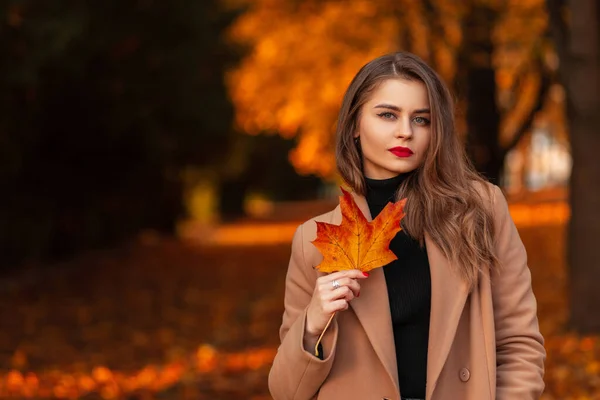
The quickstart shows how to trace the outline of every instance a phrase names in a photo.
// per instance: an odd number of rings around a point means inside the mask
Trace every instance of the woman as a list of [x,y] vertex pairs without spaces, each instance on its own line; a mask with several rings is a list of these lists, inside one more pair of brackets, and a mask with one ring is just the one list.
[[[314,268],[323,258],[311,242],[316,236],[316,221],[341,224],[341,212],[339,208],[302,224],[295,233],[286,281],[285,310],[280,331],[281,342],[269,376],[269,387],[274,400],[337,399],[426,399],[431,400],[538,399],[544,387],[543,378],[545,353],[536,315],[536,305],[524,248],[510,215],[502,192],[476,174],[467,160],[455,130],[452,99],[449,91],[437,74],[415,55],[401,52],[380,57],[365,65],[354,78],[345,94],[338,119],[336,153],[339,172],[353,192],[354,199],[368,221],[375,217],[388,201],[407,198],[402,228],[389,245],[399,259],[366,275],[356,270],[323,274]],[[325,332],[320,345],[322,357],[315,356],[314,348],[332,313],[336,316]]]

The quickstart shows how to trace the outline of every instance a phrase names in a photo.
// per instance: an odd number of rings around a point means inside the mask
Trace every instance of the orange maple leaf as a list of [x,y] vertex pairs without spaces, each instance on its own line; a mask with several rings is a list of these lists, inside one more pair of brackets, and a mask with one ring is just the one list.
[[340,205],[342,213],[342,221],[340,225],[335,225],[317,221],[317,237],[312,242],[323,255],[323,260],[316,268],[323,272],[329,273],[343,270],[358,269],[364,272],[386,265],[397,258],[389,248],[390,242],[401,229],[400,221],[405,216],[404,209],[406,199],[393,203],[388,203],[385,207],[373,221],[369,222],[358,207],[351,194],[342,188],[343,196],[340,196]]

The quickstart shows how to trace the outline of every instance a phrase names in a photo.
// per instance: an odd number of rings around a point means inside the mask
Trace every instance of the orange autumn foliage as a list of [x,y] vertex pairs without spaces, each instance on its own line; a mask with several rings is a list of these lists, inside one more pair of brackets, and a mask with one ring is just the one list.
[[393,3],[381,5],[376,2],[345,1],[341,2],[277,2],[263,0],[252,2],[252,6],[238,19],[231,29],[229,37],[233,43],[246,46],[251,50],[237,66],[227,74],[227,83],[236,114],[236,123],[241,130],[250,134],[274,132],[286,138],[298,137],[297,147],[289,154],[290,161],[296,170],[304,175],[312,173],[329,178],[336,172],[332,149],[334,124],[344,91],[359,67],[379,55],[390,51],[396,47],[399,21],[388,12]]
[[28,398],[51,397],[50,393],[56,398],[62,399],[71,398],[79,398],[97,394],[106,399],[120,398],[125,395],[146,395],[151,398],[150,393],[160,393],[182,383],[186,375],[200,377],[204,375],[226,374],[256,371],[269,366],[276,352],[274,348],[249,348],[241,352],[221,352],[205,343],[199,347],[197,352],[184,359],[160,365],[146,365],[141,370],[128,372],[115,371],[103,366],[95,366],[90,374],[59,372],[23,373],[13,369],[5,375],[0,371],[0,398]]
[[340,196],[340,205],[342,213],[342,221],[340,226],[322,222],[317,222],[317,238],[312,242],[323,255],[324,259],[316,268],[323,272],[329,273],[343,270],[358,269],[365,272],[385,265],[398,258],[389,248],[389,243],[401,229],[400,222],[404,215],[405,199],[395,203],[389,203],[373,221],[369,222],[358,207],[350,193],[342,188],[343,196]]
[[[290,162],[299,173],[331,178],[335,175],[334,140],[335,122],[344,91],[359,68],[373,58],[392,51],[407,50],[415,53],[429,62],[449,84],[454,83],[465,65],[461,52],[464,47],[464,25],[469,9],[484,5],[497,14],[493,29],[494,53],[499,107],[503,113],[500,143],[509,143],[536,98],[539,74],[531,64],[535,54],[545,50],[546,15],[544,0],[477,0],[459,1],[441,0],[419,1],[406,0],[369,2],[360,0],[325,1],[224,0],[229,3],[248,5],[231,27],[228,36],[230,42],[247,50],[242,61],[228,72],[226,82],[235,110],[236,125],[247,134],[276,133],[285,138],[296,138],[297,145],[289,154]],[[459,114],[459,131],[464,134],[467,129]],[[463,90],[456,93],[464,97]]]

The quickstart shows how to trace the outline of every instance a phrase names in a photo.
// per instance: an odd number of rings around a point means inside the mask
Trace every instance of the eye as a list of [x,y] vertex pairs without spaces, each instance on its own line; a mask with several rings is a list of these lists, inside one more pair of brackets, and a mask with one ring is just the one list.
[[416,117],[412,120],[419,125],[421,125],[425,126],[430,124],[430,120],[426,118],[419,116]]
[[387,119],[394,119],[396,118],[395,114],[394,114],[390,112],[383,112],[379,114],[376,114],[382,118]]

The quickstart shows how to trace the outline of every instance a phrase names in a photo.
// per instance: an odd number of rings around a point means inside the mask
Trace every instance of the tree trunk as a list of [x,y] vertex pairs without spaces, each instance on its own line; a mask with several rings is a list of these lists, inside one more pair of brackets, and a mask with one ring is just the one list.
[[597,112],[596,115],[577,115],[570,124],[573,167],[570,182],[570,194],[571,218],[568,229],[568,257],[570,284],[570,323],[573,328],[582,333],[600,332],[600,291],[597,286],[600,281],[600,253],[598,249],[598,243],[600,239],[600,165],[598,152],[600,151],[600,119]]
[[500,115],[496,102],[496,87],[495,72],[492,62],[492,58],[494,47],[492,39],[492,30],[495,24],[496,11],[484,6],[472,6],[465,22],[465,42],[461,56],[462,60],[461,65],[465,65],[463,80],[466,87],[468,136],[467,137],[467,150],[477,170],[494,183],[499,183],[503,168],[504,156],[499,144]]
[[568,230],[568,259],[570,278],[570,322],[573,328],[582,333],[600,332],[600,291],[597,286],[600,281],[600,253],[597,248],[600,237],[600,164],[598,152],[600,148],[600,7],[596,0],[571,0],[569,4],[571,13],[571,33],[567,46],[570,59],[563,64],[568,69],[562,73],[567,91],[569,123],[573,164],[570,182],[570,192],[571,218]]
[[597,287],[600,277],[600,254],[597,248],[600,235],[600,165],[598,154],[600,150],[600,53],[600,7],[596,0],[568,0],[570,10],[571,20],[568,25],[563,17],[564,13],[564,0],[546,0],[547,6],[557,52],[560,58],[560,76],[566,91],[568,119],[573,163],[570,181],[570,196],[571,216],[568,228],[568,251],[567,260],[569,269],[570,327],[583,334],[600,332],[600,291]]

